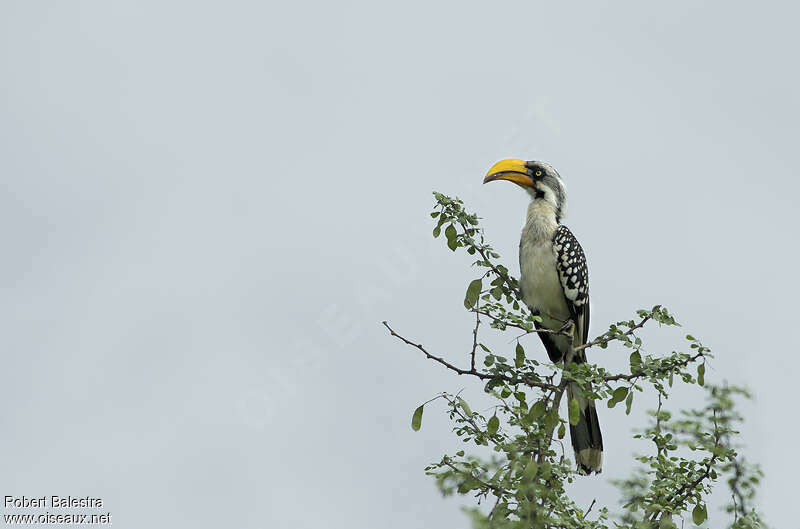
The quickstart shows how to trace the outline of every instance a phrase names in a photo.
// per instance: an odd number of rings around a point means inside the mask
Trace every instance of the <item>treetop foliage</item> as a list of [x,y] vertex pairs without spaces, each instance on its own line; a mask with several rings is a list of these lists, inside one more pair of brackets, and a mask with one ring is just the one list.
[[[451,251],[462,249],[474,258],[475,278],[467,285],[463,305],[475,317],[467,366],[459,366],[401,335],[383,321],[391,335],[447,369],[477,379],[494,404],[488,411],[474,411],[462,395],[443,392],[414,410],[411,422],[412,430],[421,429],[425,407],[433,401],[443,401],[454,432],[464,445],[425,468],[445,495],[456,493],[475,497],[476,505],[468,511],[475,528],[664,528],[706,524],[712,516],[706,504],[714,486],[725,480],[730,496],[727,526],[736,529],[764,527],[752,504],[761,473],[758,467],[747,462],[738,452],[737,429],[742,420],[735,407],[736,398],[749,396],[743,388],[706,382],[706,365],[713,357],[710,349],[690,334],[676,352],[656,353],[646,351],[638,330],[654,322],[663,326],[680,326],[672,314],[661,305],[636,311],[635,318],[619,321],[588,343],[571,349],[613,348],[626,353],[629,364],[624,372],[612,372],[591,363],[551,363],[538,351],[530,355],[521,340],[529,334],[545,332],[573,336],[569,328],[554,331],[534,328],[538,317],[529,312],[520,296],[518,282],[500,262],[500,256],[486,240],[477,215],[465,211],[461,200],[435,192],[433,237],[443,235]],[[615,483],[624,498],[620,509],[591,505],[579,507],[567,493],[565,485],[583,477],[561,443],[568,425],[578,423],[578,401],[565,403],[566,414],[559,414],[567,385],[574,380],[588,397],[611,408],[623,403],[629,415],[638,395],[648,393],[658,397],[658,409],[649,411],[649,423],[635,432],[634,437],[648,442],[649,451],[634,458],[635,470],[629,478]],[[703,386],[706,397],[704,406],[674,415],[662,407],[676,384]],[[481,323],[513,335],[513,356],[498,353],[480,340]],[[719,518],[712,525],[722,527]]]

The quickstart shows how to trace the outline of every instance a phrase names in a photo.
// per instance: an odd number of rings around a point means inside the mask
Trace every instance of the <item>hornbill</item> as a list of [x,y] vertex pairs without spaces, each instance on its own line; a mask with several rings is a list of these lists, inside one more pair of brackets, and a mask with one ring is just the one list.
[[[522,299],[532,312],[543,320],[535,327],[556,331],[568,328],[571,321],[572,341],[566,335],[538,333],[552,363],[561,362],[571,357],[573,362],[582,363],[586,361],[584,349],[571,354],[570,348],[585,344],[588,339],[590,309],[588,285],[588,269],[583,249],[569,229],[560,223],[566,212],[566,191],[564,183],[554,168],[543,162],[508,159],[496,163],[485,176],[484,183],[505,179],[517,184],[527,191],[531,199],[521,237],[519,254],[521,275],[519,284]],[[580,408],[579,422],[569,429],[578,468],[587,473],[601,472],[603,443],[594,401],[586,398],[576,382],[567,385],[567,395],[570,402],[576,398]]]

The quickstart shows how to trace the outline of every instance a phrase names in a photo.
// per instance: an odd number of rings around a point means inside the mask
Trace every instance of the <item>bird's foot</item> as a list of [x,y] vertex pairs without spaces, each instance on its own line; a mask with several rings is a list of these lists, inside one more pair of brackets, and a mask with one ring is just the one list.
[[564,324],[559,330],[558,333],[567,335],[571,335],[573,330],[574,324],[575,323],[571,320],[567,320]]

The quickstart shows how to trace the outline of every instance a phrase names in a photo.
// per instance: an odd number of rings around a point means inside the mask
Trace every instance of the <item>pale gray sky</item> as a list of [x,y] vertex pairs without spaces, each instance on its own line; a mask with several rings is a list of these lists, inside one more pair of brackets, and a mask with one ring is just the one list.
[[[379,323],[382,319],[456,362],[466,359],[471,317],[461,308],[470,262],[430,237],[431,189],[461,196],[484,217],[488,234],[514,271],[526,196],[512,185],[480,186],[485,169],[510,156],[551,162],[570,188],[569,224],[587,251],[591,274],[593,334],[638,308],[663,302],[686,325],[679,333],[653,333],[652,351],[670,350],[686,330],[703,338],[718,355],[708,376],[750,386],[758,400],[746,408],[748,453],[767,472],[759,504],[774,528],[790,526],[797,462],[787,455],[799,433],[793,395],[800,372],[794,359],[798,214],[796,156],[800,107],[796,20],[800,11],[793,3],[697,2],[405,2],[97,1],[0,3],[0,202],[3,380],[0,390],[0,494],[102,496],[118,527],[361,528],[468,527],[457,500],[442,500],[422,467],[458,445],[441,410],[429,409],[419,434],[408,428],[412,409],[443,389],[478,397],[482,385],[450,375],[391,340]],[[580,501],[615,501],[609,480],[627,475],[631,451],[645,449],[628,438],[643,415],[602,409],[607,455],[605,473],[575,485]],[[623,365],[623,356],[607,350],[590,356],[610,368]],[[691,403],[688,393],[672,404]]]

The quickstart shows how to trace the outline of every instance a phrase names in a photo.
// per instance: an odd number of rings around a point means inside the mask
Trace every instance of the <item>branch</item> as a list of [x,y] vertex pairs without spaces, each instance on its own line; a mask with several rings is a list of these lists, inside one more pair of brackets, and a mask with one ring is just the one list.
[[[552,442],[552,438],[555,431],[556,425],[555,425],[546,433],[544,441],[540,446],[537,456],[537,462],[540,464],[544,462],[545,450],[548,449]],[[556,410],[557,414],[560,406],[560,402],[566,388],[567,382],[562,375],[562,380],[554,395],[553,404],[549,411]]]
[[[732,464],[733,468],[733,476],[729,481],[729,486],[731,490],[731,495],[733,503],[734,519],[734,525],[738,520],[740,509],[744,517],[748,512],[746,508],[744,496],[739,486],[739,484],[743,476],[741,465],[738,458],[733,458]],[[739,501],[737,504],[737,497]]]
[[[734,522],[734,527],[738,520],[740,511],[743,516],[747,516],[748,512],[745,499],[745,494],[740,487],[743,479],[746,479],[745,470],[738,455],[732,458],[730,463],[732,471],[732,475],[728,482],[729,487],[731,491],[731,496],[733,504]],[[726,445],[732,447],[731,437],[730,432],[726,432],[723,436]]]
[[585,519],[591,511],[596,502],[596,497],[591,503],[587,510],[585,512],[583,516],[584,518]]
[[517,328],[523,330],[527,332],[535,332],[537,331],[527,329],[521,325],[515,324],[516,323],[506,321],[496,317],[490,313],[485,311],[480,311],[479,309],[478,313],[482,315],[486,316],[492,319],[492,321],[496,323],[500,323],[507,327]]
[[[616,334],[609,336],[605,334],[585,344],[575,347],[576,352],[598,345],[603,345],[619,339],[625,336],[630,336],[637,330],[643,327],[652,317],[651,314],[643,317],[641,321],[635,324],[622,334]],[[657,305],[653,310],[654,311],[660,309],[661,307]]]
[[[487,263],[489,268],[499,277],[503,278],[504,282],[510,291],[513,292],[518,301],[521,301],[521,295],[518,289],[514,285],[509,275],[500,271],[490,260],[481,245],[473,244],[472,246],[480,255],[485,263]],[[459,220],[458,222],[467,237],[469,237],[469,227]],[[483,240],[482,229],[480,229],[481,236],[481,240]]]
[[501,329],[504,330],[508,328],[515,328],[523,331],[523,333],[514,337],[512,341],[517,341],[521,338],[530,334],[545,334],[562,335],[566,336],[568,334],[562,329],[564,328],[556,330],[544,328],[529,328],[522,325],[499,318],[488,312],[484,311],[478,311],[480,314],[491,318],[492,322],[502,325]]
[[[676,367],[685,367],[689,364],[695,362],[698,358],[706,356],[704,352],[700,352],[695,355],[687,358],[684,361],[678,362],[668,367],[657,370],[651,374],[656,376],[669,373]],[[603,376],[603,380],[607,382],[622,380],[629,381],[634,381],[648,374],[642,371],[637,371],[636,373],[628,374],[622,374]]]
[[[683,485],[666,499],[667,503],[676,506],[686,500],[701,482],[710,477],[712,469],[718,458],[717,448],[720,446],[720,432],[716,420],[716,411],[714,414],[714,447],[710,450],[711,456],[705,463],[705,469],[696,479]],[[661,511],[652,511],[648,519],[651,521],[655,520],[655,516]]]
[[478,332],[478,328],[480,324],[479,312],[476,309],[476,321],[475,326],[473,330],[473,344],[472,349],[470,355],[470,361],[471,371],[475,371],[475,357],[476,351],[478,344],[477,338]]
[[[715,453],[709,461],[705,463],[705,469],[699,477],[690,483],[686,483],[666,500],[669,502],[683,502],[689,495],[701,482],[710,477],[711,471],[712,468],[717,459],[717,455]],[[652,511],[650,520],[655,520],[655,515],[659,513],[659,511]]]
[[[572,346],[573,329],[570,320],[567,328],[569,332],[568,336],[569,340],[568,352],[564,360],[564,369],[553,399],[553,404],[548,412],[549,413],[553,411],[558,415],[560,403],[567,386],[571,380],[567,376],[567,366],[569,366],[574,356],[574,349]],[[552,442],[553,435],[555,431],[556,424],[545,433],[545,442],[540,446],[536,461],[540,464],[544,461],[544,451],[549,448]]]
[[469,369],[459,368],[442,358],[429,353],[422,344],[415,343],[398,334],[390,327],[386,321],[381,322],[389,331],[392,336],[397,338],[406,344],[419,350],[429,359],[439,363],[448,369],[460,375],[467,375],[474,376],[483,380],[500,380],[512,384],[522,384],[547,390],[557,389],[557,386],[550,384],[533,380],[524,379],[497,374],[492,374],[479,371],[473,366]]
[[[508,494],[508,491],[500,487],[498,487],[484,481],[477,477],[470,471],[469,474],[470,478],[474,480],[484,487],[492,491],[495,496],[499,498],[503,495]],[[450,461],[449,457],[445,456],[443,463],[450,468],[456,472],[461,474],[465,473],[465,471],[454,466]]]

